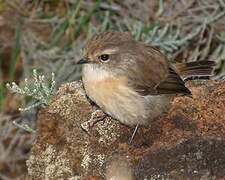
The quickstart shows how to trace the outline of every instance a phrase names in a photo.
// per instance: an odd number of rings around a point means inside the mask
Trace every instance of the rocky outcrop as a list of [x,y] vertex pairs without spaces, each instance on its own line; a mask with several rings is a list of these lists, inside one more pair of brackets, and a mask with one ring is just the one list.
[[173,102],[173,106],[168,114],[147,127],[140,127],[132,143],[128,143],[134,129],[123,125],[107,116],[103,121],[98,122],[88,129],[83,126],[89,119],[97,118],[99,112],[87,99],[80,82],[71,83],[63,85],[47,107],[39,113],[37,125],[37,140],[33,146],[31,155],[27,163],[29,175],[32,179],[113,179],[113,177],[119,177],[119,179],[161,179],[169,178],[176,179],[198,179],[225,178],[225,83],[212,81],[208,81],[200,84],[195,82],[188,84],[193,94],[193,97],[182,96],[176,97]]

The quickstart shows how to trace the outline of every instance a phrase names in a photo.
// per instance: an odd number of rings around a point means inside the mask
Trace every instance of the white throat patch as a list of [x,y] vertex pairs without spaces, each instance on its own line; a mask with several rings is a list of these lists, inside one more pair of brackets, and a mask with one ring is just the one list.
[[112,73],[111,73],[108,71],[93,64],[85,64],[83,68],[83,78],[87,80],[98,81],[99,81],[112,77]]

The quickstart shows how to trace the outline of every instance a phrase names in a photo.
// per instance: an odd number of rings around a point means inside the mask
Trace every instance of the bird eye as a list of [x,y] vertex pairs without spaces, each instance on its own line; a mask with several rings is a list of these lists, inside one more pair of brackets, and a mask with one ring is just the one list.
[[103,54],[99,56],[99,59],[104,62],[108,61],[109,59],[109,55],[107,54]]

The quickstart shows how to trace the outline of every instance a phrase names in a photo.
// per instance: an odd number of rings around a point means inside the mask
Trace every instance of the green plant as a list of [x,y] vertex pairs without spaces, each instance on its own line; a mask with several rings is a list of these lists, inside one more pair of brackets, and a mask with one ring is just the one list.
[[24,96],[28,96],[34,99],[36,102],[29,106],[25,108],[21,108],[18,110],[22,111],[26,111],[31,109],[35,107],[45,107],[48,103],[51,97],[54,93],[55,89],[55,77],[54,73],[52,73],[50,82],[48,81],[44,75],[40,75],[38,74],[36,69],[34,69],[33,72],[33,76],[31,80],[25,79],[25,82],[23,87],[19,87],[15,82],[9,83],[6,84],[6,86],[11,92],[19,94]]

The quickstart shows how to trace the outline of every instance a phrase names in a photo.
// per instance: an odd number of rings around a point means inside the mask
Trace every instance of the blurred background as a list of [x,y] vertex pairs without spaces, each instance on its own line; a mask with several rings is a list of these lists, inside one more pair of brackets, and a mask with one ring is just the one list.
[[[26,159],[28,158],[30,149],[36,135],[35,128],[37,112],[43,107],[61,84],[79,79],[81,69],[74,63],[81,58],[82,47],[85,45],[86,40],[91,37],[94,33],[110,30],[129,31],[136,40],[140,40],[150,44],[158,48],[167,56],[169,61],[179,62],[184,61],[213,60],[217,62],[214,79],[225,78],[225,0],[127,0],[123,1],[115,0],[98,0],[94,1],[88,0],[0,0],[0,179],[6,180],[11,179],[22,179],[26,173]],[[40,99],[31,97],[35,94],[29,93],[27,89],[37,88],[37,76],[35,82],[35,75],[33,69],[42,75],[49,77],[49,87],[54,83],[54,88],[50,87],[48,96],[46,101],[39,103]],[[14,82],[26,88],[21,90],[14,86],[14,92],[19,92],[20,94],[10,92],[6,87],[7,82]],[[33,77],[34,81],[27,86],[26,82],[29,81],[29,77]],[[22,107],[30,107],[22,111],[18,109]],[[48,80],[45,85],[48,89]]]

